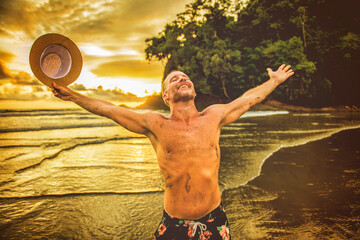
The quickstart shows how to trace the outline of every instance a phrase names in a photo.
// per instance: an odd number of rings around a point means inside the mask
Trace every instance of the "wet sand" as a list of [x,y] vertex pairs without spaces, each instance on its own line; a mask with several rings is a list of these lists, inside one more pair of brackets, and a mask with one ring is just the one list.
[[263,164],[260,175],[245,185],[235,189],[225,190],[222,197],[228,216],[234,239],[359,239],[360,233],[360,154],[360,128],[340,132],[326,138],[298,146],[283,148],[271,155]]

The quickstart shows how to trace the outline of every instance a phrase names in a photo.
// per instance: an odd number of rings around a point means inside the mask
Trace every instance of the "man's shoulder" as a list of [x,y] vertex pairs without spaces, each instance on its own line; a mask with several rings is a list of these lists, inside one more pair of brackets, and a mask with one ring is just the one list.
[[216,104],[209,106],[200,113],[204,116],[207,115],[211,115],[215,114],[213,115],[221,114],[221,112],[222,112],[224,108],[224,104]]
[[149,113],[144,113],[145,118],[151,121],[158,121],[167,120],[168,118],[163,115],[159,113],[153,112],[147,112]]

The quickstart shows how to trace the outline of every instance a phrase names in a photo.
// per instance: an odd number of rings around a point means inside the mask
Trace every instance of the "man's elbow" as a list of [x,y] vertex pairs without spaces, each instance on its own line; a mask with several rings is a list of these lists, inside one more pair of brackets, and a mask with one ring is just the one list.
[[259,103],[263,101],[265,99],[259,96],[255,96],[257,97],[252,98],[247,105],[249,109],[250,108],[253,106],[254,106]]

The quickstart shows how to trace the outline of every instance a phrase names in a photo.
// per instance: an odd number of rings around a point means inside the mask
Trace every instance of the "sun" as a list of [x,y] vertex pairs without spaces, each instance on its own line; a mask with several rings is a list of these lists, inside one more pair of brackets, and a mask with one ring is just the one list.
[[84,66],[82,72],[78,78],[75,83],[84,85],[87,88],[97,88],[98,86],[102,86],[104,90],[109,89],[113,89],[118,88],[122,90],[126,93],[131,93],[137,95],[138,97],[142,97],[161,92],[161,85],[160,81],[156,78],[149,82],[149,79],[137,78],[125,77],[127,76],[119,77],[99,77],[91,72],[88,67]]
[[138,51],[129,49],[123,49],[116,51],[111,51],[95,45],[91,44],[86,44],[81,46],[80,45],[80,49],[87,55],[93,56],[108,57],[120,55],[131,56],[140,56],[140,54]]

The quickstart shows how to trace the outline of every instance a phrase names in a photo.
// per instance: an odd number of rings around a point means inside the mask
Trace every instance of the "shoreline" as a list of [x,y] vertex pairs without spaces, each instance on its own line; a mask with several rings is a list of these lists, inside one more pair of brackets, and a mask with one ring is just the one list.
[[[322,112],[360,112],[360,107],[354,106],[347,106],[343,105],[329,106],[318,108],[286,104],[275,100],[265,100],[263,102],[259,103],[251,108],[252,111],[276,111],[303,112],[313,113]],[[43,102],[36,103],[37,107],[35,109],[33,102],[29,106],[29,101],[5,100],[1,100],[3,107],[0,108],[1,112],[31,111],[46,111],[78,110],[83,108],[69,102],[59,102],[55,101],[50,105],[44,105]],[[160,95],[149,95],[144,102],[137,101],[129,102],[112,102],[117,106],[133,110],[170,110],[164,103]],[[205,95],[201,95],[197,98],[195,98],[195,104],[200,111],[213,104],[224,104],[229,101]],[[12,102],[16,102],[16,104],[12,104]]]
[[307,112],[311,113],[318,112],[329,112],[340,111],[338,112],[347,111],[360,111],[360,108],[356,107],[355,105],[350,107],[350,106],[341,105],[335,106],[328,106],[319,108],[315,108],[303,106],[299,106],[286,104],[275,100],[265,100],[263,104],[263,105],[273,107],[279,109],[287,110],[293,112]]
[[[303,106],[292,105],[283,103],[276,100],[266,99],[264,101],[252,107],[253,111],[257,111],[272,110],[272,111],[279,110],[286,110],[292,112],[307,112],[311,113],[318,112],[351,111],[360,111],[359,107],[354,105],[352,106],[339,105],[319,107],[319,108]],[[160,95],[149,95],[143,103],[133,108],[129,107],[131,109],[161,110],[167,110],[169,109],[164,103]],[[230,101],[227,99],[222,99],[218,97],[208,95],[199,93],[195,100],[195,104],[200,111],[213,104],[224,104]],[[121,105],[125,108],[126,106]]]
[[[281,145],[275,150],[268,154],[266,158],[263,159],[259,169],[258,174],[243,184],[239,186],[238,187],[246,185],[250,182],[255,179],[261,175],[262,168],[266,161],[268,159],[282,149],[289,148],[291,148],[304,145],[317,141],[324,139],[329,138],[335,134],[339,133],[343,131],[349,130],[360,129],[360,125],[356,126],[346,127],[344,127],[334,131],[332,131],[328,133],[323,133],[322,135],[313,137],[314,138],[308,139],[306,140],[295,144]],[[228,189],[233,189],[234,188],[230,188]],[[224,191],[227,190],[227,189],[224,189]]]
[[358,226],[356,213],[360,208],[360,204],[356,203],[359,193],[360,181],[355,179],[359,171],[359,147],[355,144],[360,135],[360,126],[354,126],[340,129],[327,134],[322,137],[291,146],[282,146],[265,158],[260,169],[260,174],[237,188],[225,189],[222,193],[222,200],[227,211],[234,238],[238,240],[240,235],[246,239],[321,239],[325,238],[336,239],[352,238],[356,235]]

